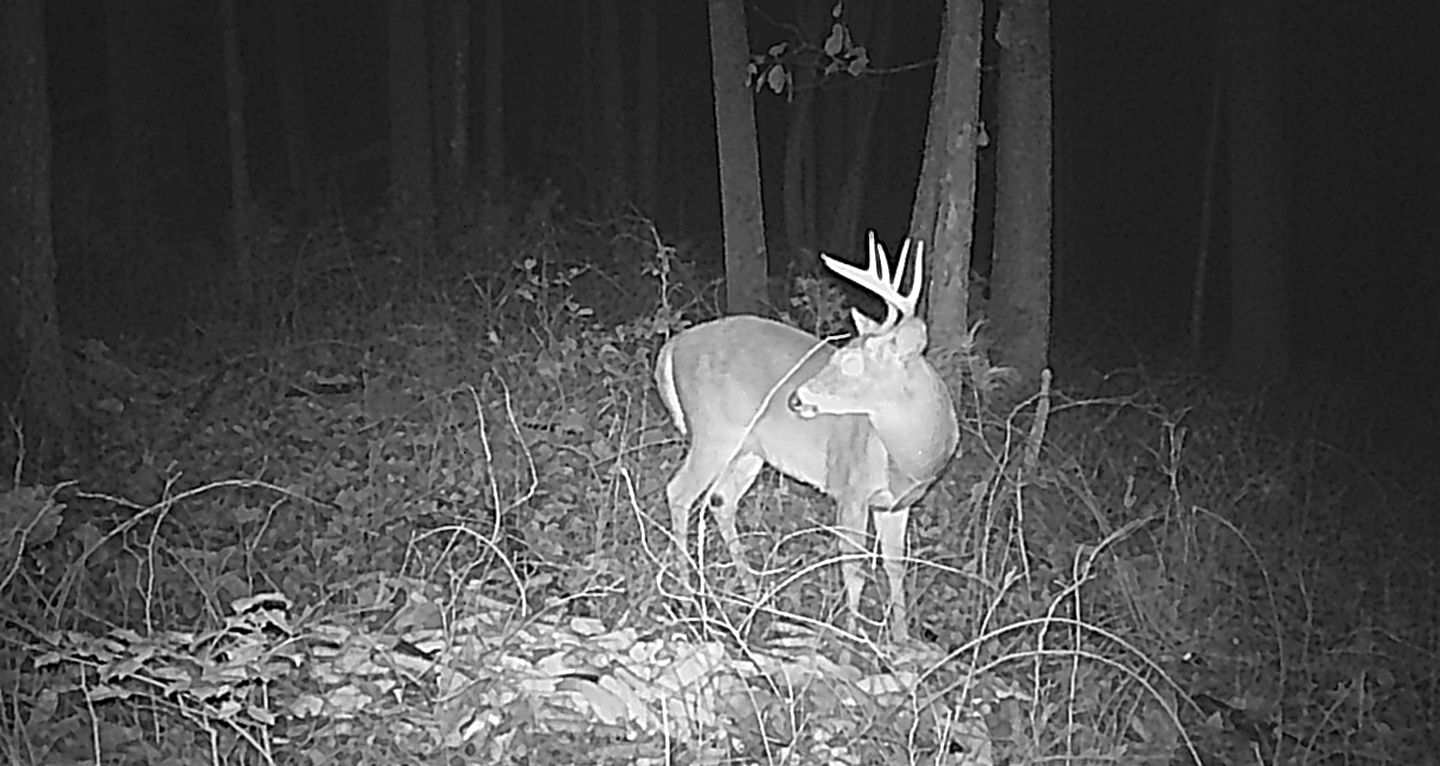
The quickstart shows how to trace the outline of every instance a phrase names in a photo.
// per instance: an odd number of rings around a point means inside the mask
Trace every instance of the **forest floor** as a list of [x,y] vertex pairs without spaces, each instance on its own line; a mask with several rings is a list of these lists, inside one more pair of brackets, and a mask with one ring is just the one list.
[[[10,763],[811,763],[1440,764],[1440,555],[1433,529],[1437,478],[1400,459],[1362,414],[1374,406],[1330,383],[1241,392],[1158,358],[1104,366],[1084,344],[1056,343],[1056,375],[1038,463],[1023,465],[1038,400],[996,412],[958,385],[965,435],[961,454],[911,518],[911,642],[888,644],[875,624],[846,632],[829,500],[768,470],[741,507],[750,564],[764,573],[758,595],[740,589],[712,532],[700,535],[698,571],[673,554],[663,489],[685,448],[652,390],[653,354],[672,330],[714,314],[715,283],[694,273],[691,253],[663,246],[645,224],[622,221],[603,231],[548,220],[521,235],[486,233],[446,262],[417,264],[364,241],[281,252],[256,323],[196,321],[167,338],[74,340],[68,348],[88,434],[65,482],[0,491],[7,676],[2,740]],[[789,319],[811,328],[842,322],[832,293],[810,283],[789,309]],[[876,616],[878,584],[866,588],[866,610]]]

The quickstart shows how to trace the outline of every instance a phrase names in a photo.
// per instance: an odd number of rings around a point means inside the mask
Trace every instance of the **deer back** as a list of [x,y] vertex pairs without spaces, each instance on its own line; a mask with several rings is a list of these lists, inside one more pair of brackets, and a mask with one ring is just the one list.
[[888,488],[890,460],[884,443],[865,414],[828,414],[801,418],[789,405],[798,387],[825,367],[837,349],[815,336],[779,322],[752,316],[733,316],[700,325],[672,338],[662,349],[656,372],[656,384],[677,428],[690,435],[691,449],[717,450],[732,458],[741,454],[755,454],[782,473],[812,485],[843,503],[864,501]]

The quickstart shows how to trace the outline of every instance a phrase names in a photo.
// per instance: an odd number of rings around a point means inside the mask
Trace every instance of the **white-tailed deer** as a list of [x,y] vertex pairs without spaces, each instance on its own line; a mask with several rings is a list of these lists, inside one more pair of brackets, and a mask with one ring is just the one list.
[[683,549],[691,508],[706,492],[732,559],[747,570],[736,529],[736,506],[766,463],[793,478],[815,486],[836,500],[842,553],[842,573],[853,630],[863,588],[861,562],[871,508],[889,586],[888,626],[896,640],[907,637],[904,547],[910,507],[934,481],[958,446],[958,426],[949,389],[923,356],[928,334],[925,322],[914,313],[921,286],[923,245],[916,245],[910,290],[900,292],[911,247],[907,239],[893,278],[887,256],[870,233],[868,270],[863,271],[826,255],[821,258],[832,271],[883,298],[888,308],[883,323],[851,310],[859,334],[841,349],[791,326],[755,316],[733,316],[698,325],[671,338],[660,350],[655,371],[656,384],[676,427],[691,438],[687,456],[666,489],[673,531]]

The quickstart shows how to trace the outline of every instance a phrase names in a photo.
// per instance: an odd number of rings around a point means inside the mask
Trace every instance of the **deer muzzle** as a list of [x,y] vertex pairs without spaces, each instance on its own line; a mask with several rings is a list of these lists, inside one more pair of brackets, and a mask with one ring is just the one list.
[[811,419],[819,415],[819,410],[815,405],[804,402],[800,397],[799,392],[796,391],[791,393],[787,401],[788,408],[801,418]]

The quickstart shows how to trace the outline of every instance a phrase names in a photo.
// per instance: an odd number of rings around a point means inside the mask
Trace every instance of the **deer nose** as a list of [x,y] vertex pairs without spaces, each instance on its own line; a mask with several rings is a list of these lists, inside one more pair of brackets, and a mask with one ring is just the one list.
[[813,404],[808,404],[802,401],[797,390],[792,392],[787,400],[787,405],[792,412],[803,418],[807,419],[816,417],[818,410]]

